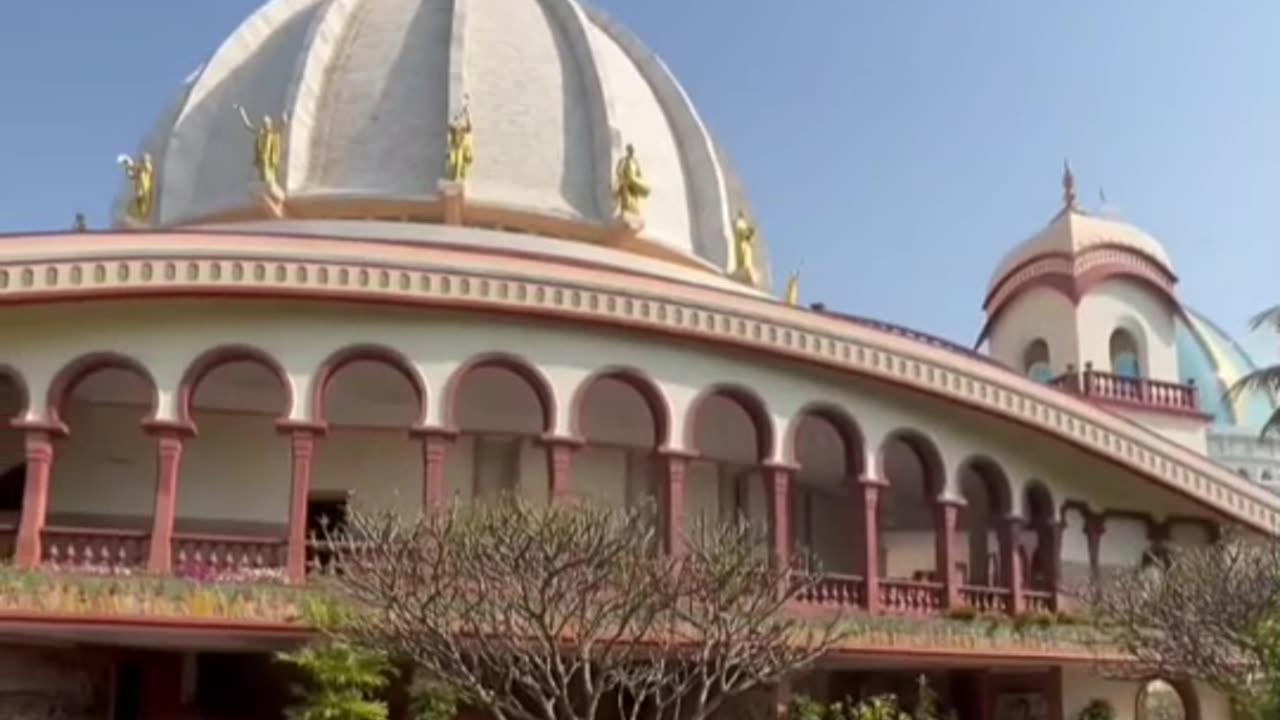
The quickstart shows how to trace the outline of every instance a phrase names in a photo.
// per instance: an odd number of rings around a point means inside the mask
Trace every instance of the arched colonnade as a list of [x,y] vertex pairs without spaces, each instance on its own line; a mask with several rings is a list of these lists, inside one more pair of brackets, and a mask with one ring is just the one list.
[[[333,352],[304,383],[296,383],[271,355],[251,347],[212,348],[192,361],[175,388],[159,389],[145,365],[125,355],[106,353],[74,358],[48,382],[44,415],[33,418],[25,379],[0,364],[0,412],[14,418],[7,442],[21,444],[21,516],[10,534],[18,564],[145,569],[153,573],[282,572],[294,582],[304,577],[317,494],[363,493],[402,505],[429,507],[506,490],[556,502],[573,495],[615,502],[655,501],[661,512],[665,548],[679,554],[685,528],[694,522],[742,516],[758,524],[780,558],[816,557],[830,578],[808,601],[898,612],[929,613],[960,606],[990,611],[1056,608],[1062,526],[1057,503],[1043,484],[1032,482],[1018,498],[996,458],[976,455],[949,469],[925,429],[904,427],[870,444],[849,409],[817,401],[777,424],[763,396],[738,384],[705,387],[677,417],[660,384],[635,368],[605,367],[558,393],[542,370],[514,355],[495,353],[473,357],[456,368],[439,390],[439,422],[427,423],[432,395],[411,361],[391,348],[361,345]],[[154,473],[131,471],[118,487],[97,490],[106,506],[132,483],[151,500],[149,513],[112,512],[108,527],[58,486],[92,487],[84,479],[115,458],[154,457]],[[287,508],[286,517],[242,529],[208,519],[235,519],[272,502]],[[308,397],[310,413],[303,421],[293,417],[295,386]],[[159,403],[170,396],[176,406],[173,420],[156,420]],[[391,467],[414,468],[412,477],[382,478]],[[51,515],[51,498],[77,510]],[[84,453],[70,450],[81,442],[95,444]]]

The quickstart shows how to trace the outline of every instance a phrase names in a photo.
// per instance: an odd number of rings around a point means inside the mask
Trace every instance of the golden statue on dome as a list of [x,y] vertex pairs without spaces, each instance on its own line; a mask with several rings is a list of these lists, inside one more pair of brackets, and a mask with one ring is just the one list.
[[789,278],[784,293],[784,303],[790,306],[799,306],[799,271],[792,273]]
[[264,115],[260,123],[256,125],[251,121],[245,107],[236,104],[242,123],[254,136],[253,155],[253,164],[259,180],[270,188],[279,189],[279,171],[282,158],[283,132],[288,123],[288,113],[283,114],[280,122],[276,123],[270,115]]
[[623,157],[618,161],[615,171],[615,185],[614,194],[618,212],[623,217],[641,215],[641,201],[650,195],[650,188],[644,181],[640,165],[635,153],[634,145],[627,143]]
[[154,203],[154,170],[152,156],[148,153],[144,153],[136,160],[128,155],[120,154],[117,159],[117,163],[124,168],[126,176],[133,186],[133,194],[127,208],[127,215],[134,220],[144,223],[150,219]]
[[465,98],[463,106],[448,124],[447,135],[446,173],[449,181],[457,183],[465,182],[469,175],[469,171],[474,161],[473,138],[473,127],[469,109],[469,103]]
[[734,268],[733,273],[740,281],[755,286],[759,284],[760,276],[757,268],[755,255],[756,251],[755,245],[757,234],[757,228],[746,216],[743,211],[739,210],[733,223],[734,247]]

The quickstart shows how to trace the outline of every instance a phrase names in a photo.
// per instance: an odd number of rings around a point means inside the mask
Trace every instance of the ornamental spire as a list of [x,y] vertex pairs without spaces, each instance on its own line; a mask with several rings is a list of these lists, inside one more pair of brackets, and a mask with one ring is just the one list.
[[1075,177],[1070,165],[1069,160],[1064,160],[1064,167],[1062,179],[1063,197],[1063,211],[1074,211],[1078,209],[1077,200]]

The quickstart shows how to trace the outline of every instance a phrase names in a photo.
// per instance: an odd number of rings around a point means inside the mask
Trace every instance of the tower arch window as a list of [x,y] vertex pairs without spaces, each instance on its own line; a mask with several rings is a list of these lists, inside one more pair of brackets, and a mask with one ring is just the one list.
[[1049,347],[1045,340],[1038,338],[1027,345],[1023,357],[1023,365],[1024,371],[1028,377],[1039,382],[1049,382],[1053,377]]
[[1123,328],[1116,328],[1110,337],[1109,346],[1112,373],[1126,377],[1137,378],[1142,377],[1143,373],[1138,342],[1131,332]]

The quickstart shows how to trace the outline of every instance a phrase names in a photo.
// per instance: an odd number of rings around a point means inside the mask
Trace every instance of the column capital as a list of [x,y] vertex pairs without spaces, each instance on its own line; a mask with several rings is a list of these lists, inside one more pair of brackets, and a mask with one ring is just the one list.
[[576,436],[557,435],[552,433],[544,433],[538,437],[538,442],[545,447],[549,448],[562,447],[566,447],[572,450],[576,450],[584,446],[586,442],[584,438]]
[[322,437],[328,432],[328,422],[322,422],[303,420],[281,419],[276,421],[276,428],[279,433],[287,435],[303,433],[309,434],[314,437]]
[[62,422],[51,422],[43,420],[17,419],[9,421],[9,427],[26,432],[28,438],[43,433],[51,438],[61,438],[69,435],[69,428]]
[[449,442],[456,440],[460,433],[456,428],[449,428],[441,426],[427,425],[415,425],[409,429],[410,435],[421,439],[439,439]]
[[692,461],[701,458],[701,453],[694,451],[666,446],[662,446],[655,449],[654,453],[663,458],[688,461]]
[[796,474],[800,471],[801,466],[795,463],[780,461],[767,460],[760,463],[760,467],[765,470],[786,472],[792,475]]
[[889,489],[890,483],[886,480],[865,474],[863,474],[850,478],[850,483],[867,488],[873,487],[879,489]]
[[152,437],[182,439],[197,436],[197,430],[193,423],[182,421],[148,419],[141,424],[145,432]]
[[1101,537],[1106,532],[1106,516],[1100,513],[1091,513],[1086,516],[1083,529],[1084,533],[1088,536],[1096,536]]

